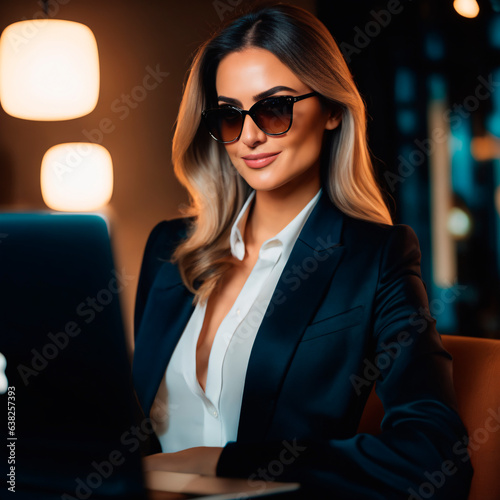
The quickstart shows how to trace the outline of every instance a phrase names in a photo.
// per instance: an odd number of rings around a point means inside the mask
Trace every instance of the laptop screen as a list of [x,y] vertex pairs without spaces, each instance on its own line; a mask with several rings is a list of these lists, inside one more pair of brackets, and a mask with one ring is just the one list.
[[107,224],[99,215],[41,213],[31,214],[1,213],[0,218],[0,354],[0,371],[3,363],[7,381],[0,396],[4,422],[2,428],[7,444],[7,488],[17,493],[16,498],[101,498],[141,498],[143,493],[139,447],[152,431],[146,420],[136,420],[137,408],[133,394],[119,300],[120,291],[125,285],[126,276],[114,267]]

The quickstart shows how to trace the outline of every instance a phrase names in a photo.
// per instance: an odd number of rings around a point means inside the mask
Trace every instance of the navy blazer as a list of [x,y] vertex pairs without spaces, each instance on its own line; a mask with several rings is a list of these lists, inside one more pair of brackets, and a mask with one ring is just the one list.
[[[225,446],[217,467],[217,475],[302,482],[305,498],[408,499],[438,498],[458,500],[467,498],[472,471],[464,443],[467,433],[455,409],[451,357],[444,349],[429,311],[427,295],[420,274],[420,251],[416,236],[409,226],[377,224],[348,217],[336,208],[324,192],[301,232],[280,278],[253,345],[247,369],[237,440]],[[133,367],[134,384],[143,410],[148,415],[171,355],[193,310],[192,295],[185,287],[176,266],[168,261],[178,241],[185,236],[186,220],[178,219],[157,224],[147,242],[138,288],[135,317],[136,342]],[[357,434],[357,427],[373,382],[386,411],[380,436]]]

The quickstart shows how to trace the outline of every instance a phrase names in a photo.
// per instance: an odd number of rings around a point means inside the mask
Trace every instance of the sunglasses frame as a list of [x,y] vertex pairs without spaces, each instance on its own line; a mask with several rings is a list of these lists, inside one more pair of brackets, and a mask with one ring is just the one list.
[[[249,115],[260,130],[269,136],[279,136],[288,132],[292,126],[293,120],[293,106],[296,102],[315,96],[320,95],[315,91],[310,93],[298,96],[290,96],[282,95],[267,97],[254,103],[249,110],[243,110],[235,106],[229,105],[223,107],[225,108],[212,108],[202,111],[202,118],[211,137],[216,141],[222,144],[230,144],[238,141],[242,133],[246,116]],[[290,122],[288,127],[285,131],[277,133],[269,133],[262,129],[256,120],[255,111],[255,107],[270,99],[285,99],[291,106]],[[228,141],[224,141],[214,136],[210,129],[208,118],[208,113],[227,108],[230,108],[238,112],[242,117],[241,128],[239,133],[235,139]]]

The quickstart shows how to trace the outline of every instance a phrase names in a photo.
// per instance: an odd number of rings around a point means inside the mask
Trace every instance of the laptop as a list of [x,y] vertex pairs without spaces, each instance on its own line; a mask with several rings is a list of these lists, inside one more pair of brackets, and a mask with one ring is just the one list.
[[97,215],[41,213],[0,213],[0,350],[6,362],[7,391],[0,395],[3,418],[2,433],[7,433],[3,443],[7,443],[7,492],[15,492],[12,498],[29,499],[60,498],[64,500],[110,498],[130,499],[145,498],[140,462],[139,432],[134,434],[137,423],[137,406],[133,394],[119,301],[119,293],[125,278],[114,268],[106,220]]
[[[0,403],[5,417],[0,434],[5,434],[3,442],[7,444],[7,483],[1,485],[18,500],[81,499],[209,498],[213,499],[250,498],[298,490],[298,484],[217,478],[157,471],[142,474],[141,455],[153,430],[141,411],[132,389],[130,359],[126,346],[120,306],[120,292],[130,279],[125,270],[116,270],[113,261],[108,224],[105,218],[96,214],[38,213],[0,213]],[[180,494],[176,496],[155,496],[155,492]]]

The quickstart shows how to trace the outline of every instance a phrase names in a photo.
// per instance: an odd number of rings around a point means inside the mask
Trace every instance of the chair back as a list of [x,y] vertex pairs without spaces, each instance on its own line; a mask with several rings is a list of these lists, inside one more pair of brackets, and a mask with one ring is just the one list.
[[[469,433],[469,453],[474,472],[469,496],[469,500],[486,500],[500,499],[500,340],[443,335],[442,339],[444,347],[453,356],[453,376],[459,413]],[[381,401],[372,389],[357,432],[380,434],[380,425],[384,412]]]

